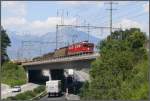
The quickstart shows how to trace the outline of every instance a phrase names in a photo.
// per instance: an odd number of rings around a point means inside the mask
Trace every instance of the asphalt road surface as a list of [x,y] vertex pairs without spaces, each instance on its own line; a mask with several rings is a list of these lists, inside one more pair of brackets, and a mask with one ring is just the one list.
[[[41,98],[39,101],[60,101],[73,100],[80,100],[80,97],[76,95],[72,94],[68,94],[67,96],[64,95],[60,97],[50,97],[49,99],[47,95]],[[82,71],[75,71],[77,70],[74,71],[77,81],[84,82],[87,80],[89,80],[89,74]]]
[[15,96],[20,93],[22,93],[26,91],[32,90],[40,85],[32,83],[26,83],[28,84],[21,85],[21,92],[12,92],[11,86],[10,88],[8,85],[2,84],[1,86],[2,90],[1,88],[1,95],[2,93],[1,97],[2,99],[6,98],[10,96]]
[[48,95],[47,95],[43,97],[38,101],[66,101],[65,95],[64,95],[60,97],[48,97]]
[[[32,83],[29,83],[25,84],[21,86],[22,90],[21,92],[15,92],[17,93],[11,92],[11,89],[8,85],[2,84],[1,89],[2,99],[5,98],[9,97],[10,96],[14,96],[18,94],[26,91],[31,90],[37,87],[38,86],[40,85]],[[76,99],[76,100],[79,99],[79,97],[75,95],[70,95],[66,97],[65,95],[64,95],[60,97],[50,97],[50,99],[47,95],[43,97],[39,100],[42,101],[66,101],[66,99],[73,99],[71,100]],[[89,80],[89,74],[82,71],[75,71],[75,73],[77,81],[86,82],[84,81]]]
[[68,101],[73,100],[80,100],[80,97],[76,95],[72,94],[68,94],[67,96],[64,95],[60,97],[48,97],[47,95],[41,98],[39,101],[65,101],[70,100]]

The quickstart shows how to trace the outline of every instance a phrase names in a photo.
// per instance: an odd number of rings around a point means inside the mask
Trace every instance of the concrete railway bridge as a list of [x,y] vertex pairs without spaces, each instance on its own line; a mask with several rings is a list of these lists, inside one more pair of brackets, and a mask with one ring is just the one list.
[[[91,64],[92,61],[96,59],[99,55],[99,53],[94,53],[92,54],[87,54],[76,56],[67,57],[52,59],[48,60],[36,61],[32,61],[24,63],[22,63],[22,66],[25,68],[26,72],[26,77],[27,75],[28,82],[44,81],[51,80],[56,80],[61,78],[62,77],[65,69],[76,69],[89,68]],[[61,73],[62,75],[60,75]]]

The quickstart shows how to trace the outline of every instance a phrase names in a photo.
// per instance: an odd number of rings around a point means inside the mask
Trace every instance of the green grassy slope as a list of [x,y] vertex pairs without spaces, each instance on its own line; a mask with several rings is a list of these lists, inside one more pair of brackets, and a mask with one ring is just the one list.
[[11,62],[5,62],[2,66],[2,75],[1,73],[2,77],[2,83],[4,83],[10,85],[10,86],[21,85],[25,83],[26,83],[26,75],[25,71],[22,67],[15,64]]

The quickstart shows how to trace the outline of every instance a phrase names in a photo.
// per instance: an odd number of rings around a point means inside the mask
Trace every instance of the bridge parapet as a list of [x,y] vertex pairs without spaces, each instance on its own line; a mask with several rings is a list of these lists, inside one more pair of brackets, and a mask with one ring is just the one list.
[[57,63],[66,62],[73,61],[86,60],[96,59],[99,55],[100,57],[99,53],[96,53],[92,54],[86,54],[77,56],[65,57],[57,58],[48,60],[38,61],[31,61],[24,63],[21,64],[24,66],[33,65],[37,65],[49,63]]

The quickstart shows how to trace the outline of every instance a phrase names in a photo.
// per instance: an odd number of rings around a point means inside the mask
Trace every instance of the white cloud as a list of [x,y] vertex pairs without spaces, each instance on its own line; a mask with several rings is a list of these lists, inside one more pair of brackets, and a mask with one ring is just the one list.
[[73,6],[77,6],[86,5],[94,5],[101,6],[105,3],[102,1],[61,1],[57,3],[62,4]]
[[145,12],[149,12],[149,2],[147,2],[147,3],[143,5],[144,9]]
[[[59,17],[48,17],[47,19],[43,21],[41,20],[31,22],[30,25],[31,28],[38,31],[40,29],[42,29],[44,31],[51,31],[55,29],[57,24],[59,24],[61,22],[61,18]],[[66,24],[72,24],[74,22],[75,18],[67,18],[69,19],[65,19],[64,22]]]
[[[140,28],[144,33],[145,31],[148,36],[149,34],[149,25],[145,24],[142,23],[142,24],[136,21],[130,19],[124,18],[122,20],[118,22],[113,24],[113,27],[116,28],[120,28],[120,26],[123,30],[133,28]],[[98,32],[95,31],[96,32],[92,31],[94,32],[91,32],[91,36],[92,35],[98,38],[103,39],[107,37],[110,33],[109,31],[111,31],[109,29],[105,29],[103,30],[102,30]]]
[[10,17],[8,18],[4,18],[6,19],[2,20],[2,25],[7,28],[10,27],[14,26],[18,27],[26,24],[27,22],[25,18],[17,17]]
[[132,27],[137,28],[142,28],[142,25],[139,23],[135,21],[128,19],[125,18],[123,19],[118,23],[114,24],[114,27],[120,28],[120,27],[124,29],[125,29],[134,28]]
[[2,1],[2,5],[1,3],[2,7],[2,8],[5,13],[9,13],[13,15],[14,16],[25,16],[27,11],[26,10],[26,5],[24,1]]
[[135,4],[139,2],[137,1],[113,1],[116,2],[121,6],[126,6],[132,4],[134,5]]
[[[48,32],[52,32],[56,30],[56,25],[59,24],[60,24],[61,18],[59,17],[49,17],[45,20],[36,20],[29,22],[28,20],[27,22],[25,18],[17,17],[13,18],[15,17],[9,17],[11,18],[6,18],[2,20],[2,26],[3,24],[4,28],[9,29],[15,30],[14,29],[20,30],[20,32],[26,31],[33,32],[29,34],[36,35],[38,34],[39,36],[44,34]],[[75,18],[67,18],[69,19],[64,19],[64,24],[74,24],[75,20]]]
[[122,19],[119,23],[115,23],[113,26],[117,28],[121,28],[120,27],[124,30],[124,29],[135,28],[140,28],[144,33],[145,31],[148,36],[149,34],[149,25],[141,23],[138,22],[133,20],[124,18],[125,19]]

